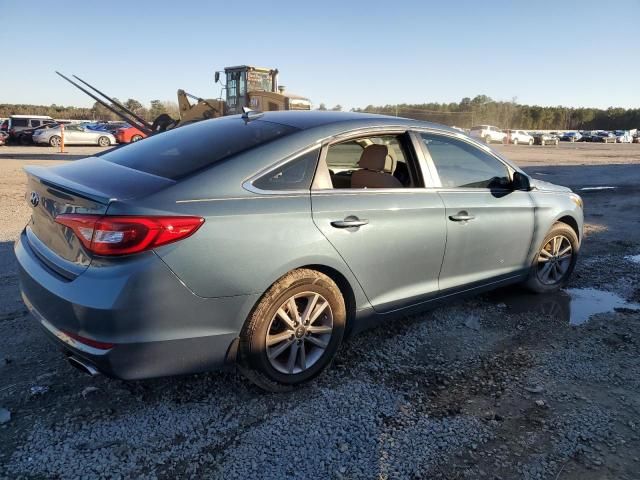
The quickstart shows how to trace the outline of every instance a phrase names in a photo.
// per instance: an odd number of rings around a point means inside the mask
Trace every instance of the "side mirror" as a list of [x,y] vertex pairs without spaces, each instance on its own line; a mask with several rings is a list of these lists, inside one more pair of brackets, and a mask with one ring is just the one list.
[[512,188],[515,190],[520,190],[529,191],[531,188],[530,184],[529,177],[524,174],[520,172],[516,171],[513,175],[512,184]]
[[220,79],[220,72],[218,71],[216,71],[214,75],[214,83],[218,83]]

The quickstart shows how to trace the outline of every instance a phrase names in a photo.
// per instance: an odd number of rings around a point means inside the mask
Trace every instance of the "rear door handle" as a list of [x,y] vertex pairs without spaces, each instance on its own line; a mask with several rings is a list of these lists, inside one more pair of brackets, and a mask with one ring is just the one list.
[[366,219],[360,219],[356,217],[351,217],[351,216],[344,219],[345,220],[332,221],[331,224],[334,228],[338,228],[342,229],[345,228],[357,228],[368,224],[370,222]]
[[459,214],[449,216],[449,220],[459,222],[474,220],[475,216],[468,214],[469,213],[465,211],[461,211],[457,213]]

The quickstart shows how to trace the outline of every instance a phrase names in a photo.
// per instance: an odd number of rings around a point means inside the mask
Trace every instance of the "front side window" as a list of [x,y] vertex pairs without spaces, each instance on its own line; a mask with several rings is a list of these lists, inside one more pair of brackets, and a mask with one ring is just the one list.
[[39,127],[41,124],[40,120],[31,120],[31,127]]
[[446,188],[507,188],[510,183],[508,171],[504,164],[488,153],[462,140],[431,134],[421,134],[421,138],[426,146],[440,179],[442,186]]
[[269,172],[253,182],[254,186],[262,190],[309,190],[314,175],[319,154],[319,149],[315,149],[302,155]]
[[328,146],[325,160],[333,188],[403,188],[417,186],[411,171],[410,158],[407,154],[408,148],[406,135],[383,135],[360,138]]

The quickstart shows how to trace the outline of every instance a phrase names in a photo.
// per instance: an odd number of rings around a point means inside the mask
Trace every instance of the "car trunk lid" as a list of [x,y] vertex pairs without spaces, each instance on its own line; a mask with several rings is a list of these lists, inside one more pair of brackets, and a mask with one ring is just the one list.
[[61,276],[72,279],[83,272],[91,262],[91,256],[83,247],[80,241],[71,229],[56,222],[56,217],[61,214],[105,214],[110,203],[115,200],[124,200],[146,196],[174,183],[172,180],[138,171],[97,158],[93,157],[84,160],[50,168],[35,166],[25,167],[27,178],[26,199],[32,210],[30,219],[25,232],[31,248],[44,264]]

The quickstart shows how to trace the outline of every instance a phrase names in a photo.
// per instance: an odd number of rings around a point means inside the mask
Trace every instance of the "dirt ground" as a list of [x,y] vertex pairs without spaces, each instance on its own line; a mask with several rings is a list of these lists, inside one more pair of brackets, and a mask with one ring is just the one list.
[[517,288],[503,289],[455,303],[366,332],[345,344],[332,368],[312,385],[290,394],[263,394],[233,371],[137,382],[123,382],[101,377],[89,377],[70,367],[43,335],[20,301],[12,244],[28,219],[22,169],[25,164],[51,165],[88,156],[99,148],[70,147],[67,155],[36,147],[0,147],[0,478],[306,478],[581,479],[639,479],[640,470],[640,145],[563,144],[556,146],[496,146],[497,150],[524,168],[532,177],[569,186],[585,199],[586,237],[574,277],[566,292],[536,297]]

